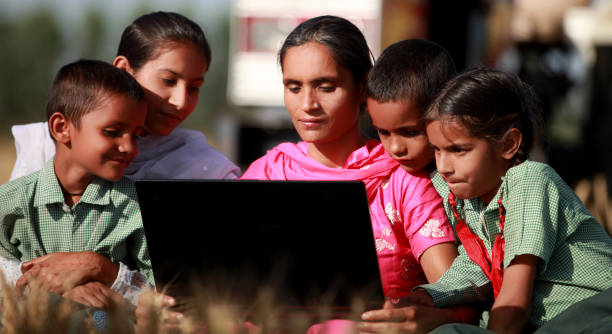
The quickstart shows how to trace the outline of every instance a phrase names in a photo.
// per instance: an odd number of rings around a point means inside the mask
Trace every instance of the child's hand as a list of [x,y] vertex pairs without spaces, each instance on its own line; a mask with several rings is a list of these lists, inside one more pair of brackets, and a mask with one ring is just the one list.
[[431,297],[424,289],[417,289],[417,290],[402,298],[397,302],[393,302],[387,299],[383,305],[383,309],[398,308],[406,306],[427,306],[431,307],[435,306]]
[[103,284],[96,281],[91,281],[81,285],[74,287],[70,292],[63,294],[63,296],[90,307],[95,307],[105,309],[109,308],[111,305],[119,303],[123,300],[120,295]]
[[396,308],[368,311],[362,315],[363,322],[358,324],[359,333],[427,333],[439,326],[443,324],[458,321],[455,313],[449,310],[426,306],[408,306]]
[[60,252],[46,255],[24,263],[22,267],[23,276],[18,279],[16,286],[18,291],[22,291],[32,280],[37,280],[43,289],[60,294],[63,294],[75,287],[89,281],[99,281],[107,286],[111,285],[116,277],[118,270],[118,266],[99,254],[92,252]]

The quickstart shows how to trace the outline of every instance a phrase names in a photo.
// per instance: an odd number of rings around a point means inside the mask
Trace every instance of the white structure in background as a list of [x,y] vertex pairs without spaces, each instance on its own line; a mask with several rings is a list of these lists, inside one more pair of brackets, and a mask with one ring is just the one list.
[[232,12],[229,68],[228,89],[228,101],[237,106],[283,107],[282,75],[277,60],[277,53],[286,37],[295,26],[312,17],[323,15],[336,15],[348,19],[361,29],[374,55],[378,55],[380,51],[381,22],[382,0],[289,0],[236,0]]

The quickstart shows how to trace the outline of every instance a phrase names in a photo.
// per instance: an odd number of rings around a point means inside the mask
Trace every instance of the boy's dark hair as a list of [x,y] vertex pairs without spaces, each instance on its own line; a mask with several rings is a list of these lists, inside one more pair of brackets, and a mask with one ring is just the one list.
[[435,98],[446,82],[456,74],[456,68],[451,56],[442,46],[430,41],[419,39],[410,39],[395,43],[385,49],[368,75],[367,93],[370,98],[382,103],[393,101],[393,102],[408,98],[419,108],[424,111]]
[[542,124],[542,112],[537,103],[537,99],[532,88],[520,80],[516,75],[493,69],[485,68],[476,68],[461,74],[449,82],[428,109],[424,117],[425,121],[442,120],[458,121],[463,125],[476,137],[482,138],[494,143],[502,139],[509,129],[516,128],[522,133],[522,141],[515,158],[515,163],[520,163],[527,159],[528,154],[533,145],[535,137],[541,128]]
[[357,87],[364,82],[368,72],[372,66],[372,56],[366,41],[360,30],[352,22],[340,17],[327,15],[312,18],[300,24],[288,35],[279,51],[279,62],[282,70],[285,55],[289,48],[305,44],[309,42],[316,42],[328,47],[336,62],[351,72],[354,81]]
[[144,100],[144,92],[136,80],[128,73],[102,61],[92,60],[80,60],[61,67],[50,88],[46,103],[47,120],[56,112],[62,113],[65,117],[77,127],[79,127],[82,116],[99,107],[109,95],[118,94],[127,96],[138,101]]
[[139,17],[131,24],[125,28],[122,34],[118,49],[117,56],[125,56],[128,60],[132,69],[137,71],[147,62],[157,57],[163,48],[172,47],[172,44],[191,44],[199,50],[206,60],[207,68],[211,65],[211,50],[209,44],[203,31],[199,25],[182,15],[176,13],[157,11]]

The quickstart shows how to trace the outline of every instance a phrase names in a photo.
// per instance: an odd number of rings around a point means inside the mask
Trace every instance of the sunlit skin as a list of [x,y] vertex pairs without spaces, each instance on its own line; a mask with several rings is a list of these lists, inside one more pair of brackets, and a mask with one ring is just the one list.
[[162,136],[168,135],[193,112],[198,102],[200,89],[204,82],[205,74],[208,68],[206,58],[193,44],[178,44],[172,43],[158,50],[159,55],[146,63],[136,71],[131,68],[128,59],[123,56],[119,56],[115,59],[113,64],[117,67],[125,70],[132,74],[144,89],[148,107],[148,113],[145,126],[146,134],[152,134]]
[[138,154],[137,137],[143,133],[147,110],[145,101],[137,101],[125,95],[111,95],[106,97],[98,107],[82,116],[78,125],[68,120],[60,113],[53,114],[49,121],[51,131],[58,144],[54,164],[55,172],[64,191],[74,194],[82,194],[95,176],[112,181],[118,181],[123,175],[125,169]]
[[342,168],[350,153],[362,145],[365,140],[360,136],[358,126],[358,116],[360,105],[366,100],[363,88],[356,85],[350,71],[338,64],[333,57],[328,47],[316,42],[309,42],[302,45],[289,48],[285,55],[283,67],[284,101],[292,119],[293,125],[302,139],[309,143],[309,156],[329,167]]
[[414,172],[424,169],[434,158],[433,149],[428,141],[424,125],[420,119],[422,111],[407,98],[396,101],[381,102],[368,97],[367,102],[368,108],[373,124],[376,128],[380,139],[386,151],[391,157],[399,162],[402,167],[409,172]]
[[501,178],[511,166],[509,162],[505,157],[502,143],[494,144],[484,139],[473,136],[467,128],[455,120],[435,120],[427,124],[426,129],[429,140],[434,148],[437,170],[447,183],[450,189],[458,198],[464,199],[480,197],[486,204],[490,202],[497,192],[501,183]]

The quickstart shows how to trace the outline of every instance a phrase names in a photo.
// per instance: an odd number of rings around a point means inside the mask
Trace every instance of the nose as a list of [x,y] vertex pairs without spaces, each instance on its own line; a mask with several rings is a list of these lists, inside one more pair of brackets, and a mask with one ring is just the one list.
[[389,150],[392,156],[398,158],[402,157],[402,156],[406,155],[407,152],[406,147],[395,135],[391,135],[389,139],[390,141]]
[[448,157],[444,154],[436,150],[435,155],[436,163],[436,167],[439,173],[443,175],[448,175],[452,173],[452,166],[450,162]]
[[302,106],[302,110],[307,111],[305,112],[316,110],[320,108],[320,106],[313,91],[310,89],[304,89],[303,91],[301,104]]
[[184,110],[188,103],[189,96],[187,87],[183,87],[179,85],[173,90],[169,100],[169,103],[174,106],[177,110]]
[[130,155],[136,155],[138,151],[138,145],[136,141],[136,138],[130,134],[126,134],[120,138],[120,142],[118,148],[119,152],[124,153]]

